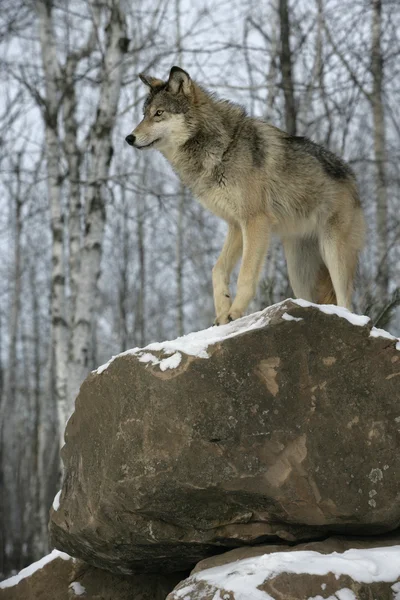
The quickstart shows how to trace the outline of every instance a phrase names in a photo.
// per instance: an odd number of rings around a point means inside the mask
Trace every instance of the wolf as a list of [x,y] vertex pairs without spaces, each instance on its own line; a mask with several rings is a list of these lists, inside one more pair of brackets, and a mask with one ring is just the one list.
[[[272,234],[278,234],[283,242],[290,283],[296,297],[316,303],[336,303],[351,310],[352,289],[358,257],[364,241],[365,226],[354,174],[346,163],[328,150],[304,137],[293,136],[260,119],[249,117],[243,107],[226,100],[217,98],[193,80],[185,70],[173,66],[166,81],[142,74],[140,78],[149,90],[144,105],[144,118],[125,139],[128,144],[138,149],[154,148],[160,151],[171,165],[183,183],[188,186],[203,206],[227,222],[228,232],[220,255],[212,271],[213,292],[217,324],[223,324],[241,317],[254,297]],[[231,273],[240,257],[242,258],[237,283],[237,294],[232,302],[229,286]]]

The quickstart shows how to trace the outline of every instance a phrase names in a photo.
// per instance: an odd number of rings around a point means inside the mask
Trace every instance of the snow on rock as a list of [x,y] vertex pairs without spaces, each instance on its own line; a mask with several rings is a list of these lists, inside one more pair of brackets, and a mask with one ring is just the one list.
[[347,320],[352,324],[358,326],[363,326],[367,324],[371,319],[367,316],[361,315],[357,315],[351,312],[346,308],[334,305],[321,305],[317,304],[301,299],[295,299],[291,301],[302,307],[313,307],[318,309],[322,312],[326,314],[336,315]]
[[181,361],[182,356],[180,352],[176,352],[172,354],[166,358],[160,360],[152,354],[147,352],[142,353],[138,352],[137,355],[140,362],[151,362],[152,365],[159,365],[161,371],[164,371],[170,368],[177,368]]
[[396,345],[396,349],[400,351],[400,338],[398,338],[394,336],[385,330],[379,328],[373,327],[372,328],[370,332],[370,337],[381,338],[385,338],[390,340],[394,340],[397,342]]
[[[370,321],[370,317],[363,315],[357,315],[349,311],[348,309],[334,305],[319,305],[301,299],[297,299],[292,301],[302,307],[314,307],[327,314],[333,314],[346,319],[353,325],[362,326],[367,325]],[[397,341],[396,349],[400,351],[400,339],[394,336],[388,332],[380,328],[372,327],[370,333],[370,337],[380,338],[379,337]]]
[[[214,590],[222,590],[233,593],[235,600],[275,600],[270,594],[258,588],[267,581],[285,573],[294,574],[304,574],[322,576],[333,573],[338,580],[340,576],[349,576],[353,581],[370,584],[377,582],[395,582],[400,576],[400,545],[390,547],[348,550],[342,553],[335,552],[328,554],[323,554],[313,551],[278,552],[236,561],[194,573],[185,583],[182,587],[177,587],[171,595],[174,600],[180,599],[185,600],[192,593],[197,597],[195,593],[196,583],[204,582]],[[331,600],[356,600],[354,593],[348,588],[343,588],[328,598]],[[391,587],[394,593],[400,592],[400,584],[396,583]],[[328,600],[322,596],[313,596],[307,600]]]
[[338,590],[335,594],[335,595],[338,599],[339,600],[357,600],[356,596],[353,591],[352,591],[348,588],[344,588],[340,590]]
[[85,594],[86,593],[86,589],[80,583],[76,581],[73,581],[69,586],[69,587],[73,592],[75,596],[81,596]]
[[288,321],[302,321],[305,319],[301,318],[298,318],[291,315],[285,312],[285,313],[282,314],[282,319]]
[[41,569],[50,562],[58,558],[65,560],[74,560],[69,555],[63,552],[57,550],[53,550],[50,554],[44,557],[38,561],[21,570],[18,574],[10,578],[0,582],[0,589],[11,587],[16,585],[22,580],[30,576],[37,571]]
[[[225,325],[217,327],[215,326],[183,336],[171,341],[159,342],[152,343],[144,348],[135,348],[124,352],[114,357],[96,370],[97,375],[103,373],[115,358],[120,356],[133,355],[137,356],[140,362],[149,362],[153,365],[159,365],[162,371],[179,366],[181,359],[181,353],[201,358],[210,358],[207,350],[209,346],[219,343],[225,340],[255,329],[261,328],[267,324],[274,313],[274,309],[281,305],[277,304],[262,311],[254,313]],[[161,359],[151,352],[161,352],[167,356]]]
[[393,600],[400,600],[400,582],[399,582],[395,584],[391,587],[391,588],[393,592]]
[[[336,305],[320,305],[301,299],[288,299],[230,323],[218,327],[214,326],[207,329],[191,333],[171,341],[157,342],[151,343],[143,348],[134,348],[112,357],[108,362],[97,368],[96,373],[101,375],[117,357],[129,355],[137,356],[140,362],[150,363],[154,365],[158,365],[161,371],[177,368],[181,362],[182,353],[200,358],[209,358],[208,347],[228,339],[255,329],[261,328],[268,324],[272,317],[289,302],[305,308],[311,307],[316,308],[326,314],[338,316],[357,326],[366,326],[371,319],[367,316],[354,314],[347,309]],[[373,337],[383,337],[394,340],[398,339],[387,332],[373,327],[370,334]],[[295,317],[285,312],[280,316],[284,321],[300,321],[304,319]],[[166,358],[157,357],[153,352],[162,353]],[[400,339],[396,347],[400,351]]]
[[59,509],[60,503],[61,489],[56,495],[53,501],[52,508],[56,511]]

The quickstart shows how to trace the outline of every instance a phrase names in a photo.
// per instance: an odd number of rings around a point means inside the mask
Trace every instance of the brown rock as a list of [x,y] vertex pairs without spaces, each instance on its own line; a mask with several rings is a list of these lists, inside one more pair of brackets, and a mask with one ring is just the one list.
[[[295,547],[283,546],[263,546],[255,548],[243,548],[201,561],[195,568],[190,577],[178,584],[167,600],[279,600],[395,600],[400,597],[400,538],[393,537],[388,539],[362,540],[339,538],[331,538],[322,542],[300,544]],[[289,560],[278,556],[277,552],[291,554]],[[326,572],[319,574],[311,574],[306,571],[321,570]],[[278,564],[279,572],[270,572]],[[372,550],[378,554],[367,552]],[[328,569],[335,568],[334,572]]]
[[[188,337],[185,351],[205,356],[200,343],[209,340],[208,359],[185,354],[181,340],[160,345],[117,357],[108,367],[90,375],[83,384],[66,431],[62,456],[66,470],[59,511],[52,512],[50,528],[54,546],[95,565],[119,572],[141,570],[168,571],[189,569],[200,559],[234,547],[277,540],[298,541],[339,533],[369,535],[393,530],[400,525],[400,459],[399,444],[400,356],[395,340],[370,335],[371,326],[352,325],[346,318],[324,313],[317,307],[303,307],[290,300],[220,328],[213,328]],[[222,341],[217,337],[232,335]]]
[[[54,553],[20,573],[20,581],[16,582],[13,578],[0,583],[0,600],[76,600],[80,598],[87,600],[159,600],[165,600],[166,596],[183,576],[177,575],[118,575],[105,571],[97,569],[81,561],[66,557],[62,558]],[[42,562],[54,556],[54,558],[42,566]],[[27,574],[29,570],[33,571],[32,575]]]

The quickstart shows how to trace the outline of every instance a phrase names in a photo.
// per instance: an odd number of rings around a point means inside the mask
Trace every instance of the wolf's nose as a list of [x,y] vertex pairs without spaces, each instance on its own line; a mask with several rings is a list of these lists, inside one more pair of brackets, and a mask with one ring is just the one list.
[[125,140],[130,146],[134,145],[135,140],[135,136],[131,134],[125,138]]

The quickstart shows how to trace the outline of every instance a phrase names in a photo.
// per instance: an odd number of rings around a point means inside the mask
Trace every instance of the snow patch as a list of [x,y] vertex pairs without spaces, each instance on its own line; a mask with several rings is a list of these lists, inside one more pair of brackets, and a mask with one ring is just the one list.
[[56,495],[53,501],[52,508],[53,506],[54,511],[58,511],[58,510],[60,506],[60,501],[61,489]]
[[72,590],[75,595],[76,596],[80,596],[85,594],[86,592],[86,590],[79,582],[75,581],[76,582],[72,582],[69,586]]
[[148,352],[141,354],[139,351],[137,354],[139,362],[150,362],[154,365],[159,365],[161,371],[165,371],[167,369],[173,369],[178,367],[181,361],[182,356],[180,352],[176,352],[170,356],[164,359],[160,359]]
[[335,593],[335,595],[338,599],[339,600],[357,600],[356,596],[353,591],[348,588],[343,588]]
[[[139,361],[159,366],[161,371],[177,368],[181,362],[183,354],[203,359],[209,358],[208,347],[222,342],[227,339],[267,326],[278,310],[287,307],[287,303],[291,302],[301,307],[313,307],[326,314],[338,316],[345,319],[353,325],[364,326],[370,322],[369,317],[355,314],[345,308],[334,305],[320,305],[301,299],[288,299],[225,325],[211,327],[205,330],[194,332],[171,341],[157,342],[151,343],[143,348],[134,348],[112,357],[109,361],[93,372],[99,374],[103,373],[117,357],[126,356],[137,356]],[[371,337],[385,337],[396,340],[396,338],[383,330],[371,328]],[[288,321],[298,321],[303,320],[284,312],[281,319]],[[400,349],[400,340],[395,348]],[[154,352],[159,353],[158,357]]]
[[[282,573],[305,574],[324,576],[332,572],[337,579],[343,575],[351,577],[355,581],[369,584],[375,582],[395,582],[400,576],[400,545],[390,547],[367,549],[353,549],[340,553],[323,554],[313,551],[278,552],[257,557],[240,560],[224,565],[200,571],[189,578],[187,586],[174,592],[175,597],[183,598],[197,581],[202,581],[213,587],[234,593],[236,600],[275,600],[267,593],[258,589],[266,580],[274,578]],[[335,593],[332,600],[354,600],[355,596],[351,590],[345,588]],[[397,592],[400,588],[393,587],[393,591]],[[320,600],[318,596],[312,600]]]
[[287,321],[301,321],[305,319],[301,318],[297,318],[285,312],[285,313],[282,314],[282,319],[286,320]]
[[321,305],[317,304],[301,299],[295,299],[291,301],[300,306],[305,307],[313,307],[318,309],[325,314],[329,314],[336,315],[347,320],[353,325],[362,326],[366,325],[370,320],[369,316],[361,315],[357,315],[353,313],[346,308],[334,305]]
[[[148,362],[154,365],[159,365],[161,370],[165,370],[171,368],[176,368],[181,363],[182,353],[204,359],[209,358],[208,347],[221,342],[225,340],[250,331],[261,328],[268,323],[278,307],[281,303],[221,326],[214,326],[207,329],[191,333],[171,341],[159,342],[155,342],[148,345],[144,348],[135,348],[124,352],[111,358],[107,363],[99,367],[95,372],[98,374],[102,374],[117,357],[131,355],[137,356],[141,362]],[[159,358],[151,352],[160,352],[166,355],[166,358]]]
[[393,600],[400,600],[400,582],[397,583],[390,587],[391,588],[394,594],[393,596]]
[[379,328],[373,327],[370,332],[370,337],[380,337],[389,339],[394,340],[398,340],[398,338],[397,338],[388,332],[384,330]]
[[394,336],[385,330],[379,328],[373,327],[370,332],[370,337],[381,338],[385,338],[387,339],[396,341],[396,350],[400,350],[400,338],[398,338]]
[[72,560],[72,557],[65,553],[57,550],[53,550],[50,554],[44,557],[38,561],[33,563],[21,571],[16,575],[10,578],[0,582],[0,589],[11,587],[16,585],[22,580],[29,577],[38,570],[42,569],[45,565],[58,558],[60,558],[63,560]]

